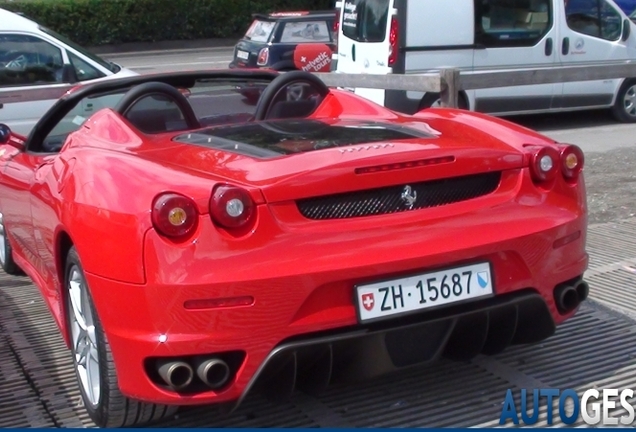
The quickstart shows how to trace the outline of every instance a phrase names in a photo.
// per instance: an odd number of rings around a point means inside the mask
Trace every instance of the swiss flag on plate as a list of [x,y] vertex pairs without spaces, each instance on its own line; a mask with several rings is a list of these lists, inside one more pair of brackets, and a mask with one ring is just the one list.
[[373,293],[369,293],[367,294],[362,294],[361,299],[362,299],[362,303],[364,307],[367,311],[371,311],[374,307],[375,303],[374,299],[374,295]]

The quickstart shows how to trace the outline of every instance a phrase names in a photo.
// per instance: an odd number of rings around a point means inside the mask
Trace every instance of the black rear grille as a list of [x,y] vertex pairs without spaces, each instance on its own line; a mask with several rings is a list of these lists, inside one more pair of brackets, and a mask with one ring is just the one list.
[[[440,206],[463,201],[486,195],[495,191],[499,184],[501,177],[501,172],[488,173],[395,186],[367,190],[312,198],[297,201],[298,209],[304,217],[316,220],[339,219],[387,214]],[[415,198],[410,206],[409,197]]]

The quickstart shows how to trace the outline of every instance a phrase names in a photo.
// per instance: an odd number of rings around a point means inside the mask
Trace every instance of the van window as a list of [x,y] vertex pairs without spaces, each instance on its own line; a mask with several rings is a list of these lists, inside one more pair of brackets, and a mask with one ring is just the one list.
[[283,31],[279,41],[282,43],[293,43],[316,42],[330,42],[331,38],[329,29],[326,21],[309,21],[295,22],[291,21],[285,23]]
[[549,0],[475,0],[475,32],[475,42],[489,47],[507,47],[532,46],[539,42],[552,26],[552,10]]
[[356,41],[367,42],[383,42],[386,38],[388,14],[389,10],[389,0],[344,0],[343,11],[342,31],[345,36]]
[[577,32],[591,36],[612,41],[619,40],[622,30],[622,20],[620,14],[609,4],[603,0],[570,0],[566,2],[566,14],[568,27]]

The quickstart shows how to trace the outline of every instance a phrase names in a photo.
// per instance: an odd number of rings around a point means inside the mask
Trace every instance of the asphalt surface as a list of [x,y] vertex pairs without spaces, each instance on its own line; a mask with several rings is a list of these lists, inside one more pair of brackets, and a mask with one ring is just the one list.
[[148,51],[132,53],[125,53],[101,54],[101,56],[140,73],[153,73],[180,70],[190,70],[214,68],[226,68],[232,59],[233,47],[213,47],[211,48],[191,48],[175,50]]

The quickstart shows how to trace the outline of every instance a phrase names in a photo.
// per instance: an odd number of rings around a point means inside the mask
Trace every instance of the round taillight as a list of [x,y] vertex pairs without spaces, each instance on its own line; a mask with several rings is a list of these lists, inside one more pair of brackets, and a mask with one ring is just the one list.
[[161,234],[168,237],[175,238],[183,237],[191,233],[196,227],[198,219],[198,212],[194,201],[182,195],[174,193],[166,193],[157,197],[153,203],[152,214],[152,220],[154,228]]
[[214,222],[223,227],[228,228],[239,228],[247,226],[252,220],[255,213],[255,205],[250,195],[246,190],[236,186],[226,185],[220,185],[215,188],[210,199],[210,213]]
[[559,154],[556,149],[549,147],[542,147],[535,152],[532,157],[531,170],[532,176],[535,181],[546,182],[554,179],[559,168]]
[[257,65],[260,66],[266,66],[269,60],[269,49],[270,48],[266,47],[261,49],[258,55],[257,60]]
[[561,154],[562,169],[564,177],[567,179],[576,179],[582,170],[584,163],[584,155],[582,150],[578,146],[572,145],[568,145],[562,149]]

